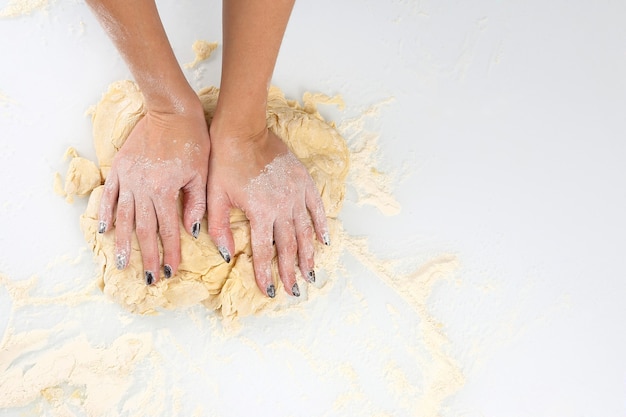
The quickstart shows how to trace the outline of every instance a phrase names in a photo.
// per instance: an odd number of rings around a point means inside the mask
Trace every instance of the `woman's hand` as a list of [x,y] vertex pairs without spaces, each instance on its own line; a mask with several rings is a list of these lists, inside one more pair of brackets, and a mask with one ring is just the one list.
[[209,177],[207,185],[209,234],[227,263],[235,249],[230,224],[230,208],[239,208],[245,213],[250,222],[254,271],[257,284],[261,291],[270,297],[276,296],[271,271],[271,263],[275,250],[277,254],[279,275],[287,292],[298,297],[300,293],[296,280],[295,271],[296,258],[303,277],[312,283],[315,279],[314,264],[314,234],[322,242],[329,244],[328,232],[323,204],[315,185],[307,170],[289,150],[283,141],[266,128],[252,137],[218,137],[211,132],[212,149],[209,161]]
[[159,280],[160,265],[158,241],[159,235],[163,248],[163,272],[166,279],[175,274],[181,259],[178,204],[179,192],[183,191],[183,225],[188,232],[197,238],[206,207],[206,186],[210,145],[207,125],[201,105],[198,101],[172,112],[160,112],[150,111],[139,121],[114,159],[111,170],[106,180],[100,207],[100,221],[99,232],[103,232],[115,222],[116,252],[116,264],[119,270],[125,268],[129,261],[132,233],[135,227],[142,254],[145,281],[149,285]]

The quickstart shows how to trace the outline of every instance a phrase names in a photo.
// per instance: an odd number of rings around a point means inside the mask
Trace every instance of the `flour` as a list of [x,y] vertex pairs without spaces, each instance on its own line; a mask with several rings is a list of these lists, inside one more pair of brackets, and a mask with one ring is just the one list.
[[368,132],[365,128],[366,121],[378,117],[381,106],[389,103],[394,100],[390,98],[365,110],[362,114],[357,117],[345,120],[337,127],[350,145],[350,150],[352,165],[348,180],[357,192],[357,205],[371,205],[377,208],[384,214],[388,216],[399,214],[401,208],[394,196],[391,188],[393,183],[391,175],[378,171],[379,146],[378,146],[379,134]]
[[0,10],[0,18],[14,18],[26,15],[29,15],[35,11],[47,11],[49,4],[49,0],[9,0],[8,4],[4,8]]
[[15,100],[6,95],[1,91],[0,92],[0,107],[8,107],[9,105],[16,104]]
[[[147,333],[122,335],[106,346],[95,346],[82,334],[60,342],[56,341],[57,336],[76,326],[72,321],[64,321],[48,329],[37,329],[16,333],[10,320],[0,345],[0,408],[22,407],[41,401],[56,415],[75,415],[69,411],[68,406],[78,406],[88,416],[106,415],[111,404],[121,399],[133,381],[132,373],[136,366],[148,357],[152,348],[152,336]],[[8,291],[12,304],[12,312],[36,305],[61,305],[69,307],[79,304],[97,301],[92,298],[94,287],[89,287],[51,297],[33,296],[37,281],[35,277],[24,281],[13,281],[0,274],[0,287]]]
[[[181,415],[193,394],[177,385],[167,373],[169,361],[164,350],[167,346],[195,372],[193,380],[205,380],[206,392],[217,398],[220,394],[220,382],[212,379],[212,373],[204,368],[239,360],[187,346],[172,333],[177,329],[154,329],[150,333],[131,332],[112,338],[105,344],[95,344],[81,332],[59,342],[54,336],[77,326],[70,321],[63,321],[48,329],[15,330],[21,313],[34,306],[68,308],[79,306],[94,306],[105,301],[98,289],[131,281],[133,277],[105,278],[48,296],[34,295],[39,286],[37,277],[15,282],[0,274],[0,288],[7,293],[11,303],[11,316],[0,347],[0,408],[32,407],[33,413],[43,415],[48,410],[52,416],[88,415],[95,416],[141,413],[153,415]],[[341,209],[342,189],[332,191],[327,185],[325,199],[332,245],[319,244],[316,250],[318,277],[315,285],[302,285],[302,294],[298,302],[277,296],[278,302],[253,311],[221,304],[224,318],[261,312],[281,325],[296,317],[302,324],[311,319],[310,309],[327,298],[340,282],[345,282],[345,295],[357,303],[357,308],[337,316],[335,320],[367,333],[367,314],[370,304],[345,277],[344,255],[350,255],[382,282],[396,292],[417,317],[415,333],[419,338],[405,341],[407,353],[402,363],[391,360],[384,361],[379,383],[395,400],[397,409],[408,415],[435,417],[440,415],[444,402],[462,386],[464,378],[459,366],[449,354],[444,325],[434,318],[429,307],[432,288],[440,282],[452,278],[458,267],[458,260],[452,255],[442,255],[407,271],[399,260],[381,259],[370,251],[367,238],[355,238],[345,231],[337,215]],[[246,326],[239,321],[228,324],[211,311],[217,304],[209,304],[204,308],[182,308],[210,294],[210,287],[183,288],[169,294],[166,300],[179,300],[178,311],[185,317],[189,327],[210,336],[210,342],[202,348],[210,350],[212,345],[235,343],[249,348],[253,356],[259,358],[290,355],[299,359],[293,372],[302,367],[313,369],[317,378],[330,384],[339,381],[343,388],[331,400],[328,415],[391,416],[372,399],[349,354],[343,362],[331,359],[323,352],[326,339],[313,337],[303,329],[307,338],[278,338],[267,344],[245,335]],[[378,115],[376,107],[338,125],[337,131],[346,138],[352,163],[339,171],[357,191],[360,204],[374,205],[384,214],[397,213],[400,208],[391,191],[391,178],[377,169],[377,135],[363,131],[365,121]],[[105,117],[96,110],[93,118],[108,127],[111,141],[98,152],[98,174],[66,176],[76,191],[90,184],[91,179],[106,177],[112,156],[122,143],[117,136],[129,131],[128,125]],[[305,96],[302,106],[273,94],[270,101],[317,117],[316,102],[342,104],[341,98],[318,95]],[[128,84],[128,96],[117,91],[111,96],[130,116],[123,120],[134,122],[133,112],[143,110],[140,92]],[[183,256],[225,268],[216,247],[207,253],[183,243]],[[160,294],[146,287],[140,279],[142,297],[136,297],[132,291],[122,290],[117,293],[128,309]],[[247,258],[241,263],[232,282],[243,286],[236,290],[257,291]],[[139,323],[142,329],[149,325],[146,318],[120,310],[112,319],[124,327]],[[318,170],[338,165],[332,158],[313,158],[308,166],[317,182],[324,178]],[[376,357],[384,352],[364,334],[363,353]],[[194,402],[190,409],[191,415],[222,415],[213,409]],[[400,319],[402,306],[387,303],[386,309],[392,321]],[[97,236],[97,217],[82,218],[90,224],[88,237]],[[242,213],[233,213],[235,235],[244,220]],[[408,371],[419,367],[423,380],[412,379]],[[101,252],[95,259],[103,272],[107,258]],[[139,384],[143,368],[150,369],[150,380]],[[87,214],[98,201],[96,187]],[[76,151],[69,151],[72,161],[80,157]],[[338,336],[333,329],[328,329],[327,337]],[[111,270],[115,270],[115,258],[110,258]],[[274,128],[282,129],[289,125],[277,123]],[[62,269],[63,261],[50,265]],[[323,128],[333,132],[332,123]],[[140,256],[133,251],[128,258]],[[209,112],[212,101],[204,108]],[[195,299],[184,299],[193,293]],[[217,93],[210,89],[204,94]],[[159,393],[169,392],[168,398]]]

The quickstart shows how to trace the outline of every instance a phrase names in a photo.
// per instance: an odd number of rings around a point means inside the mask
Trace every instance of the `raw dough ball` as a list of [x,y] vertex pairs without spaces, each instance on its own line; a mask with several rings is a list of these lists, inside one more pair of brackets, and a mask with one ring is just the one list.
[[[206,217],[203,222],[199,239],[193,239],[180,224],[182,259],[176,276],[170,279],[161,279],[156,285],[148,286],[144,283],[140,249],[135,235],[133,239],[129,265],[123,272],[116,269],[114,251],[114,229],[110,228],[105,234],[98,234],[98,208],[103,189],[102,185],[92,192],[86,211],[81,217],[81,228],[96,257],[101,260],[100,285],[103,291],[130,311],[143,314],[156,312],[160,308],[173,308],[201,303],[211,309],[219,310],[224,317],[230,318],[251,314],[283,304],[287,300],[273,260],[273,273],[278,295],[275,299],[268,298],[257,288],[253,273],[249,224],[244,214],[238,210],[231,211],[231,223],[236,249],[229,264],[225,263],[207,233]],[[269,128],[285,141],[291,150],[306,166],[321,193],[328,217],[332,220],[338,215],[344,197],[346,176],[348,171],[349,153],[345,141],[333,127],[325,122],[311,103],[307,103],[306,110],[296,102],[286,100],[280,89],[272,88],[269,93],[267,119]],[[94,143],[103,179],[109,173],[113,157],[135,125],[145,112],[142,94],[132,81],[113,83],[93,111]],[[199,92],[207,119],[210,123],[216,105],[219,89],[207,88]]]

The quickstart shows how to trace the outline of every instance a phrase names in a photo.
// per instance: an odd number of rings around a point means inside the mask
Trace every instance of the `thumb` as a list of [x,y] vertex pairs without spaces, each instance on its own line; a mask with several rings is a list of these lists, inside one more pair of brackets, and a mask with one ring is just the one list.
[[196,239],[199,235],[201,226],[201,222],[206,212],[206,186],[200,178],[196,177],[183,188],[183,224],[186,230]]
[[233,235],[230,226],[230,212],[231,206],[228,198],[224,193],[211,193],[208,202],[208,231],[212,240],[217,247],[220,254],[228,264],[231,260],[231,255],[235,251]]

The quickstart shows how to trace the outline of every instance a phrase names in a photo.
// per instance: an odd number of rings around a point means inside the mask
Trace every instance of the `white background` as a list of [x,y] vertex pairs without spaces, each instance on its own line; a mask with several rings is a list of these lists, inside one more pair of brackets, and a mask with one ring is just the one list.
[[[448,350],[464,371],[466,385],[440,407],[444,416],[626,416],[626,276],[624,263],[626,248],[626,3],[618,1],[360,1],[299,1],[294,10],[272,81],[294,99],[309,90],[342,95],[348,107],[345,114],[322,109],[338,121],[393,96],[371,128],[379,134],[382,171],[397,173],[395,192],[403,210],[392,218],[347,200],[342,218],[349,234],[367,236],[372,250],[382,258],[415,257],[424,260],[441,253],[455,253],[461,266],[454,279],[436,286],[430,305],[449,340]],[[338,394],[348,391],[343,373],[325,378],[294,349],[264,348],[277,339],[310,343],[317,358],[333,363],[350,363],[359,376],[358,388],[370,403],[355,403],[352,415],[413,415],[395,397],[376,386],[376,348],[412,337],[390,331],[385,303],[403,304],[374,275],[355,266],[325,296],[312,300],[305,315],[248,321],[241,336],[217,341],[208,334],[198,335],[183,314],[173,313],[155,318],[133,318],[129,328],[119,327],[120,308],[106,301],[70,308],[22,308],[11,324],[19,330],[44,327],[62,321],[79,323],[74,330],[103,345],[127,331],[149,331],[166,364],[159,398],[167,404],[175,402],[169,387],[179,386],[184,393],[182,415],[189,415],[201,403],[205,415],[348,415],[336,407]],[[91,124],[84,110],[97,102],[109,83],[131,75],[83,3],[57,0],[44,10],[20,18],[0,20],[0,272],[17,281],[37,275],[40,286],[66,290],[93,280],[92,263],[77,223],[85,202],[70,206],[52,192],[52,174],[66,168],[61,156],[69,145],[91,158]],[[191,45],[195,40],[221,41],[219,1],[159,1],[164,23],[181,64],[194,60]],[[186,73],[194,89],[219,83],[220,48],[208,63]],[[373,337],[368,326],[351,326],[340,318],[366,306],[363,318],[377,329]],[[12,301],[0,287],[0,332],[5,330]],[[164,331],[198,357],[193,360],[172,350]],[[135,372],[135,391],[154,376],[148,367]],[[37,414],[33,406],[0,411],[0,415]],[[401,364],[402,351],[383,350]],[[203,368],[197,375],[178,373],[195,367]],[[408,324],[419,320],[406,308]],[[78,264],[69,266],[64,260],[79,257]],[[157,414],[173,415],[169,406]]]

